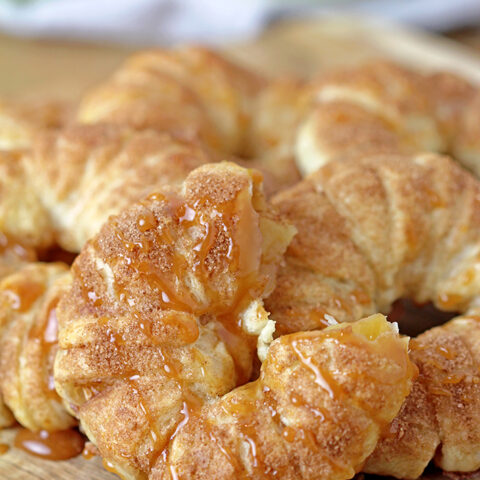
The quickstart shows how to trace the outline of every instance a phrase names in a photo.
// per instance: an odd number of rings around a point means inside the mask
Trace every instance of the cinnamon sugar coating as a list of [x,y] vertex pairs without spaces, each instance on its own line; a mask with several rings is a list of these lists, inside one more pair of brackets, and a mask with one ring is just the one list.
[[55,366],[56,388],[100,452],[124,476],[141,479],[153,466],[164,445],[182,419],[182,410],[210,401],[249,379],[259,336],[269,322],[261,300],[273,289],[276,270],[294,230],[276,217],[264,201],[259,174],[228,163],[204,165],[191,173],[181,187],[161,189],[107,222],[98,236],[89,241],[74,264],[72,289],[59,305],[60,347]]
[[69,284],[70,275],[67,266],[59,263],[44,264],[36,262],[28,264],[3,279],[0,283],[0,365],[2,373],[0,384],[3,400],[13,413],[17,421],[27,428],[34,431],[44,430],[53,431],[66,429],[76,424],[76,420],[68,414],[55,390],[53,378],[53,367],[57,345],[57,321],[55,311],[59,299]]

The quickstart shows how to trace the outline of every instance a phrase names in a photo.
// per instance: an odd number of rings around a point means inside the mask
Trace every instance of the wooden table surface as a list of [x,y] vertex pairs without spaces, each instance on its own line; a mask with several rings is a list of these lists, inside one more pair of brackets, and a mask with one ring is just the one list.
[[[447,39],[364,20],[345,18],[332,18],[327,20],[283,23],[275,26],[256,39],[241,45],[231,45],[224,48],[234,58],[267,74],[276,75],[294,74],[308,76],[318,71],[361,62],[373,57],[387,57],[421,68],[446,68],[463,74],[480,83],[480,51],[466,47]],[[110,73],[134,49],[126,47],[91,45],[53,41],[21,40],[0,35],[0,96],[31,98],[39,96],[77,100],[84,91]],[[117,478],[103,469],[98,458],[86,460],[81,457],[65,462],[48,462],[27,455],[13,448],[0,457],[0,480],[105,480]],[[0,431],[0,443],[11,444],[15,430]],[[426,478],[441,478],[436,472],[429,474]]]
[[[445,38],[362,19],[334,18],[322,21],[283,22],[273,26],[258,38],[243,44],[225,46],[225,50],[235,59],[264,73],[274,75],[297,75],[308,76],[320,71],[341,66],[356,64],[372,58],[381,57],[392,58],[413,66],[424,68],[444,68],[453,70],[480,82],[480,51]],[[111,72],[135,48],[38,40],[23,40],[0,35],[0,96],[30,98],[39,96],[48,96],[76,100],[89,87],[94,85]]]

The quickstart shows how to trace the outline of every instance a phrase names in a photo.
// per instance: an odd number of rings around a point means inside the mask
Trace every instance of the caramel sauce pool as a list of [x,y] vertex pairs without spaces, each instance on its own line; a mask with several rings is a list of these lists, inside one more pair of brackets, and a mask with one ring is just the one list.
[[78,456],[84,450],[85,438],[77,431],[72,429],[68,430],[53,432],[48,432],[44,430],[37,432],[32,432],[23,428],[18,431],[14,441],[14,446],[29,454],[47,460],[66,460]]

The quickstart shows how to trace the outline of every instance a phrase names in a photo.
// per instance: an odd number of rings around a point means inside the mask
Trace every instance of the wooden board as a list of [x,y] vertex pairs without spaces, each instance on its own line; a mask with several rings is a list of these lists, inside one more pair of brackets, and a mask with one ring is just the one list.
[[[258,38],[243,44],[226,46],[224,50],[234,58],[264,73],[274,75],[286,75],[291,74],[307,76],[320,71],[346,65],[357,64],[374,57],[392,58],[419,68],[442,68],[452,70],[480,83],[480,53],[449,39],[370,20],[346,17],[333,17],[325,20],[287,22],[278,24],[270,28]],[[0,96],[15,97],[26,97],[49,96],[75,100],[89,87],[95,84],[111,72],[134,49],[126,47],[91,45],[53,41],[20,40],[0,35]]]
[[[331,18],[324,20],[281,23],[271,28],[256,40],[240,45],[234,45],[224,48],[232,57],[267,74],[278,75],[294,74],[308,76],[321,70],[359,63],[373,57],[389,57],[419,68],[443,68],[458,72],[480,83],[480,56],[478,52],[464,47],[448,39],[366,20],[347,18]],[[117,66],[133,49],[129,48],[87,45],[49,41],[21,40],[0,36],[0,96],[21,97],[51,96],[74,100],[78,99],[83,91],[103,78]],[[0,456],[0,480],[112,480],[117,477],[103,470],[100,459],[85,460],[81,457],[65,462],[48,462],[27,455],[17,449],[11,449],[4,455]],[[12,443],[15,430],[0,431],[0,443]],[[434,472],[424,477],[438,480],[442,476]]]
[[[0,457],[0,480],[114,480],[118,480],[117,476],[108,472],[103,469],[101,460],[97,457],[87,460],[81,456],[67,461],[46,461],[36,457],[29,455],[18,449],[11,447],[9,451]],[[0,432],[0,443],[5,444],[12,445],[16,429],[7,429]]]

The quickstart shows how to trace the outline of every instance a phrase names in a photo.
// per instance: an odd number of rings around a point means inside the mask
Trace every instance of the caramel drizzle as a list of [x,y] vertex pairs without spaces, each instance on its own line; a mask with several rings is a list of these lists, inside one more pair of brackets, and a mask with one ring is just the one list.
[[44,430],[37,432],[33,432],[23,428],[18,431],[14,441],[14,446],[34,456],[49,460],[64,460],[72,458],[79,455],[83,450],[85,442],[85,438],[76,430],[68,430],[52,432],[48,432]]
[[[328,372],[316,363],[313,358],[303,355],[298,347],[301,340],[290,340],[286,336],[287,340],[281,339],[285,342],[289,342],[291,347],[301,364],[313,374],[314,382],[328,394],[329,398],[333,400],[338,399],[342,399],[348,402],[349,396],[329,372]],[[341,346],[350,343],[364,348],[365,344],[356,337],[351,326],[324,333],[327,336]],[[378,412],[365,402],[359,402],[362,409],[374,423],[380,424],[384,423],[379,418]],[[374,377],[370,377],[369,373],[363,373],[367,378],[371,378],[373,382],[377,381]],[[354,379],[358,377],[357,373],[352,372]]]
[[[136,274],[145,279],[152,289],[159,292],[160,305],[163,310],[177,310],[200,316],[214,312],[219,322],[234,336],[243,334],[238,313],[265,287],[266,279],[260,276],[261,238],[258,221],[258,214],[245,196],[249,192],[243,191],[232,201],[216,205],[206,214],[197,210],[201,207],[210,205],[208,198],[199,199],[192,206],[174,194],[152,194],[144,204],[146,208],[151,201],[166,202],[173,222],[159,226],[154,214],[150,210],[138,217],[137,226],[142,235],[139,240],[132,242],[126,239],[118,224],[113,225],[116,238],[122,242],[125,253],[120,254],[120,259]],[[140,408],[147,421],[152,443],[150,455],[150,469],[160,457],[167,463],[172,480],[176,480],[177,474],[173,465],[168,464],[169,446],[199,408],[202,402],[190,392],[174,367],[166,361],[164,353],[164,373],[175,382],[182,393],[183,401],[181,412],[183,419],[176,426],[168,441],[163,442],[136,381],[139,377],[137,373],[129,377],[127,383],[139,401]],[[209,255],[219,235],[228,243],[225,255],[228,270],[236,277],[235,297],[226,301],[220,297],[211,283],[208,265]],[[175,248],[176,234],[173,225],[180,225],[186,230],[198,227],[202,232],[201,238],[192,248],[194,259],[192,266]],[[149,262],[135,260],[135,254],[146,253],[161,245],[174,248],[171,257],[172,266],[168,273],[159,270]],[[201,279],[208,302],[203,302],[193,297],[190,291],[181,285],[190,269]],[[158,346],[153,337],[151,322],[139,312],[134,312],[141,330]],[[121,301],[127,302],[130,310],[134,307],[134,299],[129,298],[128,291],[117,283],[116,287]],[[86,300],[96,306],[101,304],[100,296],[93,292],[84,292]],[[198,337],[198,324],[195,331],[187,337],[187,343],[193,343]],[[120,340],[109,330],[113,344],[118,345]],[[251,449],[256,450],[253,441],[246,433]],[[238,372],[238,376],[242,381],[247,376],[245,372]],[[234,360],[236,356],[233,348],[231,353]]]
[[56,351],[58,343],[58,322],[56,314],[56,309],[60,298],[55,298],[50,304],[47,309],[47,314],[41,323],[34,323],[31,328],[28,334],[29,338],[40,344],[42,355],[44,375],[44,391],[48,396],[54,400],[60,400],[55,388],[53,373],[53,361]]
[[[176,233],[169,223],[159,228],[153,213],[149,210],[138,219],[137,226],[143,235],[141,240],[133,242],[126,240],[118,225],[114,225],[116,236],[123,244],[127,253],[119,255],[132,270],[147,280],[153,290],[157,290],[160,294],[161,305],[163,309],[179,310],[200,316],[213,311],[220,315],[232,312],[232,304],[240,304],[245,297],[252,297],[250,290],[258,290],[265,282],[258,282],[260,256],[252,255],[250,251],[261,252],[261,239],[258,229],[258,215],[249,203],[249,208],[240,208],[237,201],[218,205],[207,214],[199,212],[199,208],[209,204],[208,199],[199,199],[191,206],[175,195],[152,194],[143,205],[148,208],[148,200],[162,201],[166,202],[175,225],[179,224],[186,230],[199,227],[203,232],[200,239],[192,248],[195,257],[191,266],[175,248],[173,251],[171,272],[158,271],[151,263],[142,261],[136,262],[129,253],[145,253],[159,246],[174,246],[177,240]],[[237,277],[236,295],[232,302],[222,302],[215,290],[211,285],[210,273],[207,267],[207,260],[214,243],[222,232],[228,243],[228,250],[226,256],[229,271]],[[178,288],[183,284],[183,280],[190,269],[199,276],[206,291],[206,296],[212,301],[204,303],[193,297],[190,291],[184,287]]]
[[20,241],[13,237],[5,233],[0,231],[0,255],[7,255],[12,252],[18,258],[28,262],[34,262],[37,258],[35,251],[31,248],[24,246]]
[[41,283],[23,279],[11,285],[2,292],[9,302],[12,309],[19,313],[24,313],[30,310],[37,300],[42,296],[45,291],[45,286]]

